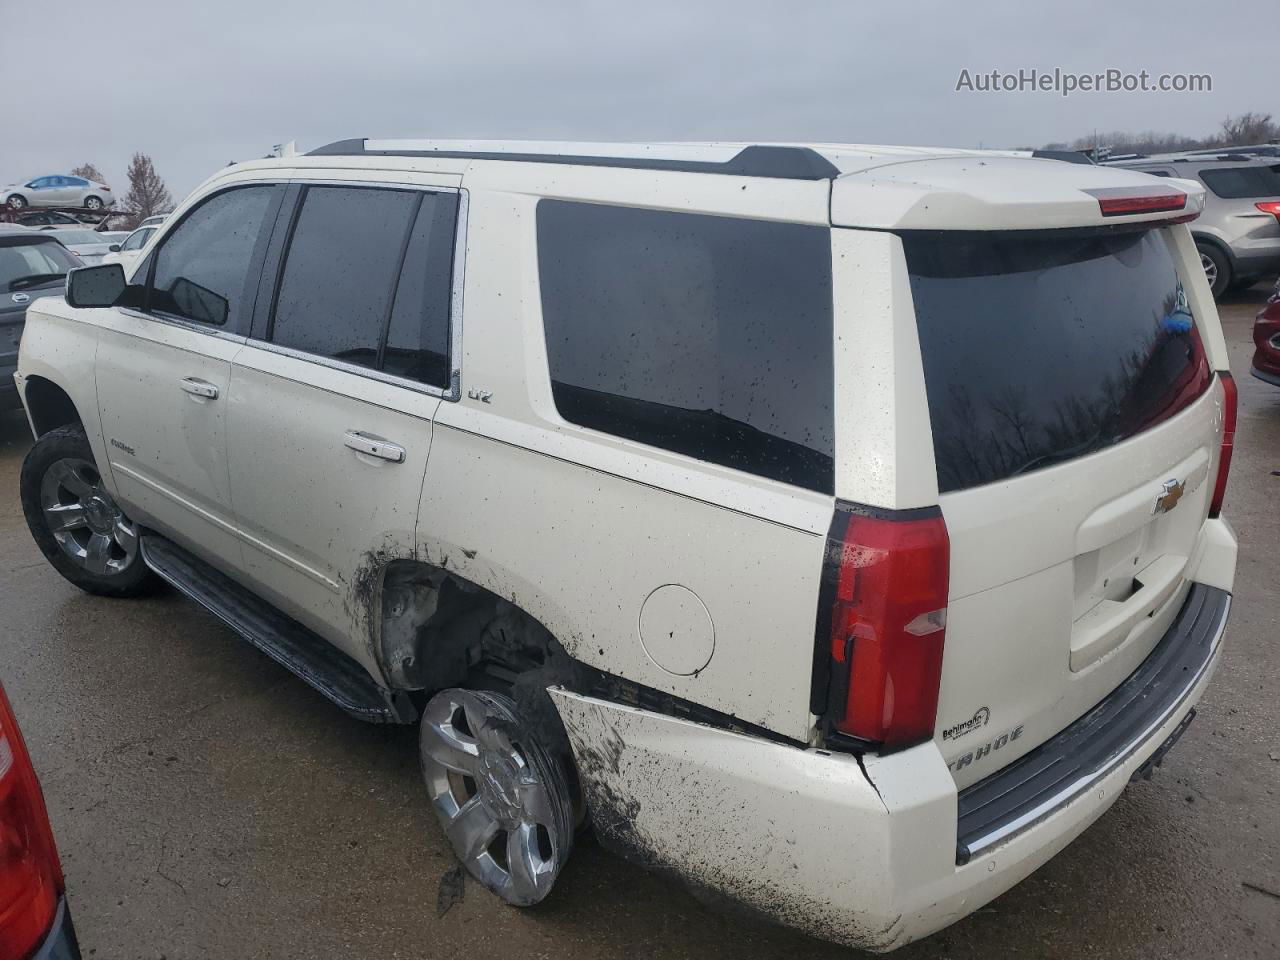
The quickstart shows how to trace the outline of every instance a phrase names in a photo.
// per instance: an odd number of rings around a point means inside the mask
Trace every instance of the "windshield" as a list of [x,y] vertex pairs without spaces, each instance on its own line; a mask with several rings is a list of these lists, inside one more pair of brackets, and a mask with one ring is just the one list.
[[6,291],[19,289],[31,282],[32,277],[44,277],[51,280],[65,275],[67,271],[81,265],[70,252],[54,241],[0,246],[0,283]]
[[1049,466],[1113,445],[1170,417],[1207,389],[1211,375],[1168,240],[1157,230],[1117,232],[1063,231],[1008,233],[929,232],[903,235],[919,331],[940,491],[964,489]]

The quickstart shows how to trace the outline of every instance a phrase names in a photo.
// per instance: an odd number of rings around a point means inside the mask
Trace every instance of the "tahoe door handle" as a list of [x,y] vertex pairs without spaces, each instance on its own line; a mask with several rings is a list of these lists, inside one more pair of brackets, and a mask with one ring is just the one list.
[[208,399],[214,399],[218,397],[219,391],[217,386],[207,381],[192,377],[188,377],[180,380],[180,386],[183,391],[193,396]]
[[404,448],[394,443],[377,436],[366,434],[360,431],[350,430],[344,434],[344,444],[355,451],[395,463],[403,463],[406,458],[406,452]]

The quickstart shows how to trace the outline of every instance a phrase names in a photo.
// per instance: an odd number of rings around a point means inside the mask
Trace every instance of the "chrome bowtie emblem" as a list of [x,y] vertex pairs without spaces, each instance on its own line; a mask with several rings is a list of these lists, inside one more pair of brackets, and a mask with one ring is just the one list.
[[14,303],[24,304],[30,302],[30,295],[23,293],[13,293],[11,298]]
[[1157,515],[1168,512],[1176,506],[1185,492],[1185,481],[1169,480],[1164,482],[1162,493],[1156,499],[1153,514]]

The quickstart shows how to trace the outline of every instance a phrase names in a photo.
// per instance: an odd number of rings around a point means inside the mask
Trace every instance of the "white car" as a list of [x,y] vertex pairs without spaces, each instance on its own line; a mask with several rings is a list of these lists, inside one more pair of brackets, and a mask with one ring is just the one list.
[[78,229],[59,229],[50,231],[65,247],[73,252],[86,264],[98,264],[116,242],[111,235],[98,232],[88,228]]
[[82,207],[89,210],[100,210],[110,207],[114,202],[113,192],[108,185],[80,177],[68,175],[53,175],[35,178],[24,183],[10,184],[0,189],[0,197],[10,210],[19,210],[29,207]]
[[113,241],[108,253],[103,256],[100,262],[105,263],[118,263],[130,265],[136,260],[151,237],[158,229],[158,225],[141,226],[128,235],[122,242]]
[[425,790],[450,844],[473,877],[511,905],[531,905],[551,892],[587,819],[603,845],[819,937],[887,951],[946,926],[1015,885],[1090,825],[1184,730],[1220,658],[1236,563],[1236,538],[1221,514],[1235,429],[1235,391],[1217,313],[1186,224],[1203,206],[1202,187],[1104,167],[958,150],[827,145],[483,143],[358,140],[218,171],[166,221],[127,281],[117,263],[73,271],[66,297],[31,304],[16,377],[36,440],[21,470],[22,507],[35,540],[58,573],[91,593],[131,597],[164,578],[358,718],[419,725]]

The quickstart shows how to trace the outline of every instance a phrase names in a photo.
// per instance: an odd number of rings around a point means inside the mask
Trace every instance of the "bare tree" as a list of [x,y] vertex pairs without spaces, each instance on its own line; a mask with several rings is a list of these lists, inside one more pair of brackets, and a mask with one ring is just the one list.
[[1198,149],[1210,149],[1229,146],[1261,144],[1280,138],[1280,124],[1273,122],[1271,114],[1247,112],[1237,117],[1229,117],[1221,123],[1219,133],[1201,137],[1195,137],[1169,132],[1147,131],[1143,132],[1123,131],[1102,132],[1077,138],[1069,143],[1063,142],[1046,145],[1046,149],[1065,149],[1088,150],[1097,144],[1108,148],[1114,153],[1138,153],[1150,155]]
[[1221,124],[1221,139],[1224,146],[1264,143],[1280,135],[1280,125],[1273,123],[1270,114],[1248,112],[1236,117],[1228,117]]
[[102,174],[93,163],[87,162],[72,169],[70,175],[80,177],[101,183],[105,181]]
[[126,172],[131,187],[124,201],[125,208],[139,220],[160,212],[164,212],[172,206],[173,201],[163,181],[156,172],[149,156],[141,153],[135,153]]

